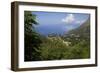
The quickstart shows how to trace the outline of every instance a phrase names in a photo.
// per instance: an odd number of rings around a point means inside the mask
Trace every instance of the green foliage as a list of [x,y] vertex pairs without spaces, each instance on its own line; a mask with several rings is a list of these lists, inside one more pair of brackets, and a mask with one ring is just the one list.
[[[25,42],[25,47],[24,45],[25,49],[25,55],[24,60],[27,61],[39,60],[38,57],[38,51],[37,51],[39,48],[39,44],[42,42],[38,33],[36,33],[36,31],[31,28],[34,28],[34,25],[37,25],[36,19],[36,15],[34,15],[29,11],[25,11],[24,17],[25,15],[24,22],[25,22],[24,27],[25,29],[24,30],[25,34],[24,32],[25,38],[24,36]],[[33,54],[33,52],[34,52],[34,53]]]
[[82,41],[77,43],[74,45],[70,45],[74,43],[73,41],[71,44],[67,45],[64,43],[63,44],[63,39],[62,39],[59,37],[51,37],[53,38],[49,37],[44,39],[46,41],[42,42],[42,43],[39,50],[40,60],[50,60],[65,59],[80,59],[89,58],[90,56],[90,51],[89,42],[88,42],[85,40],[80,40]]
[[43,42],[40,47],[41,47],[40,50],[41,61],[42,60],[50,60],[59,59],[63,58],[62,55],[64,51],[67,51],[67,47],[66,44],[63,44],[63,41],[60,39],[56,37],[57,38],[48,38],[44,40],[48,40],[47,41]]
[[70,50],[71,54],[70,52],[70,58],[74,59],[78,59],[89,58],[90,56],[90,52],[89,48],[90,50],[89,44],[85,41],[84,40],[75,45],[71,47],[71,52]]
[[29,32],[27,33],[32,32],[32,24],[37,25],[38,24],[36,20],[36,15],[33,14],[29,11],[25,11],[24,17],[24,21],[25,25],[24,23],[25,27],[25,32]]

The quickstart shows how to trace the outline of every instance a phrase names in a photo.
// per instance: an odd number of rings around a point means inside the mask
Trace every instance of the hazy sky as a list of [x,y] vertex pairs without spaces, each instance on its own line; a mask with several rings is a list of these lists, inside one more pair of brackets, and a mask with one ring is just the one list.
[[78,27],[88,19],[89,15],[90,14],[83,14],[77,13],[73,13],[59,12],[36,12],[38,11],[34,12],[34,11],[31,13],[36,15],[36,19],[39,24],[40,25],[36,25],[35,28],[37,32],[43,35],[47,35],[51,33],[62,34],[62,35],[66,33],[70,30],[74,29]]

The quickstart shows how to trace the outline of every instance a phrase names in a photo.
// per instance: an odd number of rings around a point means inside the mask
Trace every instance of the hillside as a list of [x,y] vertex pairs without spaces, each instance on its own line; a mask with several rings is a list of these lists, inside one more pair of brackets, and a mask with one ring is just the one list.
[[77,28],[70,31],[68,31],[70,32],[66,35],[71,36],[84,37],[86,37],[90,36],[90,18],[80,26]]

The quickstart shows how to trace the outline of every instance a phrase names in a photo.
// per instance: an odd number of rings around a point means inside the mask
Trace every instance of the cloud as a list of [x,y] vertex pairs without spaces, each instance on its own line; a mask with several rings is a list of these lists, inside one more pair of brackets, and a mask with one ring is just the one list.
[[73,24],[71,23],[78,24],[82,24],[82,23],[86,21],[84,20],[79,20],[75,18],[74,14],[69,14],[64,18],[63,17],[62,22],[64,22],[68,24]]
[[75,23],[77,24],[81,24],[85,22],[87,20],[76,20]]
[[62,20],[63,22],[68,23],[72,23],[74,20],[75,22],[75,18],[73,14],[69,14],[64,18]]

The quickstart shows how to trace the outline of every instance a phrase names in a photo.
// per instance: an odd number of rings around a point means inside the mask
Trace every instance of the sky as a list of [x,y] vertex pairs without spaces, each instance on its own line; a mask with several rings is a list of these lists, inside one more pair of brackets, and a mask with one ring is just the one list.
[[74,13],[60,12],[46,12],[38,11],[34,11],[31,13],[36,15],[36,19],[38,23],[38,25],[34,25],[33,23],[33,25],[35,28],[36,32],[37,32],[42,35],[46,35],[54,33],[62,35],[67,33],[69,31],[78,27],[84,23],[89,17],[89,14],[78,13]]

